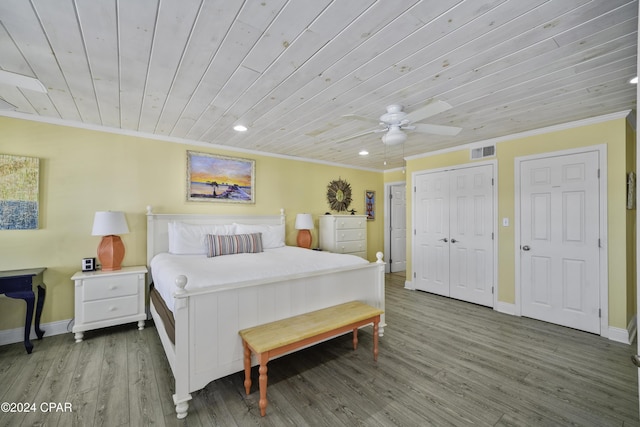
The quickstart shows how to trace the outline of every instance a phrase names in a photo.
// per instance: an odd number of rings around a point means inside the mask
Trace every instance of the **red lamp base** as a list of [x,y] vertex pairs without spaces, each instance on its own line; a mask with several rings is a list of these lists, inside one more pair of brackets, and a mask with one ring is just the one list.
[[121,263],[124,257],[125,251],[124,245],[120,237],[115,235],[109,235],[103,237],[98,247],[97,254],[102,266],[102,271],[112,271],[121,269]]
[[298,247],[310,249],[311,247],[312,240],[312,236],[310,230],[302,229],[301,231],[300,229],[297,238],[297,245]]

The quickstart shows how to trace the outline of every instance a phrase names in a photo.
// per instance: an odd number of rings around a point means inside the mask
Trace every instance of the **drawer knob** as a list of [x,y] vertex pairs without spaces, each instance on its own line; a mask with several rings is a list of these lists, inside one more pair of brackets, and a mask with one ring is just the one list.
[[117,310],[117,307],[114,306],[110,306],[109,309],[110,312],[113,312]]
[[116,290],[117,288],[117,286],[116,285],[112,285],[108,288],[111,290]]

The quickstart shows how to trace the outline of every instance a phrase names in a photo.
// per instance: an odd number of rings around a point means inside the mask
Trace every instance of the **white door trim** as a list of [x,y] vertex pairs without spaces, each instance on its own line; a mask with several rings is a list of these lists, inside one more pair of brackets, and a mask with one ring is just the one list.
[[608,205],[607,190],[607,148],[606,144],[550,152],[514,158],[514,203],[515,207],[514,226],[515,244],[514,248],[515,268],[515,305],[514,312],[515,316],[521,316],[522,310],[521,306],[520,249],[521,244],[520,237],[521,230],[520,217],[520,173],[521,163],[528,160],[535,160],[553,156],[569,155],[596,151],[599,152],[599,162],[600,178],[599,182],[600,212],[600,231],[601,247],[599,252],[600,274],[600,306],[601,314],[600,323],[601,337],[609,338],[608,311],[608,262],[607,209]]
[[390,246],[389,235],[388,231],[390,227],[390,223],[389,219],[391,214],[391,206],[390,202],[391,187],[398,185],[407,185],[406,181],[397,181],[395,182],[389,182],[384,184],[384,219],[383,223],[384,231],[384,236],[383,243],[384,247],[383,252],[384,250],[385,269],[385,273],[390,273],[390,263],[388,262],[388,258],[390,251]]
[[415,244],[416,214],[415,191],[415,184],[416,176],[422,174],[440,172],[450,170],[470,168],[478,166],[493,165],[493,231],[494,235],[493,242],[493,277],[494,282],[493,286],[494,290],[493,295],[493,309],[497,311],[498,305],[498,288],[499,284],[498,279],[498,183],[498,163],[496,158],[491,160],[481,161],[462,164],[445,167],[416,171],[412,172],[410,185],[407,190],[411,192],[411,227],[407,229],[411,236],[411,244],[412,248],[411,255],[411,272],[407,271],[405,288],[415,290],[415,285],[413,281],[416,262],[416,257],[417,249]]

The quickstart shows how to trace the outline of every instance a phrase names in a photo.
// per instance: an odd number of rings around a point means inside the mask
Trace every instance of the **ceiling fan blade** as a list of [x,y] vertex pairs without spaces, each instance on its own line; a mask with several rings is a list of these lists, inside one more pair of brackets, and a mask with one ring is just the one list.
[[353,135],[340,139],[332,141],[334,143],[340,143],[363,136],[370,135],[368,134],[383,132],[387,130],[385,129],[373,129],[371,130],[370,130]]
[[416,132],[426,133],[438,135],[453,136],[457,135],[462,129],[458,127],[429,124],[414,123],[412,126]]
[[16,110],[17,108],[16,106],[8,102],[1,98],[0,99],[0,110]]
[[38,80],[34,78],[2,70],[0,70],[0,83],[18,87],[38,92],[44,93],[48,92],[45,86]]
[[411,112],[407,113],[407,118],[412,122],[417,122],[421,120],[432,116],[448,110],[453,107],[447,103],[439,100],[435,100],[430,102],[424,106],[415,110]]

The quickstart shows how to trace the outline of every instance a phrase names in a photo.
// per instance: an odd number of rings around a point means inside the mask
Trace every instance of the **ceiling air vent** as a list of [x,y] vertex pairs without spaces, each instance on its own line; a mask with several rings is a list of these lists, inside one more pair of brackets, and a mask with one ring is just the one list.
[[472,148],[471,151],[471,159],[479,159],[487,157],[490,157],[495,155],[495,145],[490,145],[492,146],[488,146],[476,148]]

